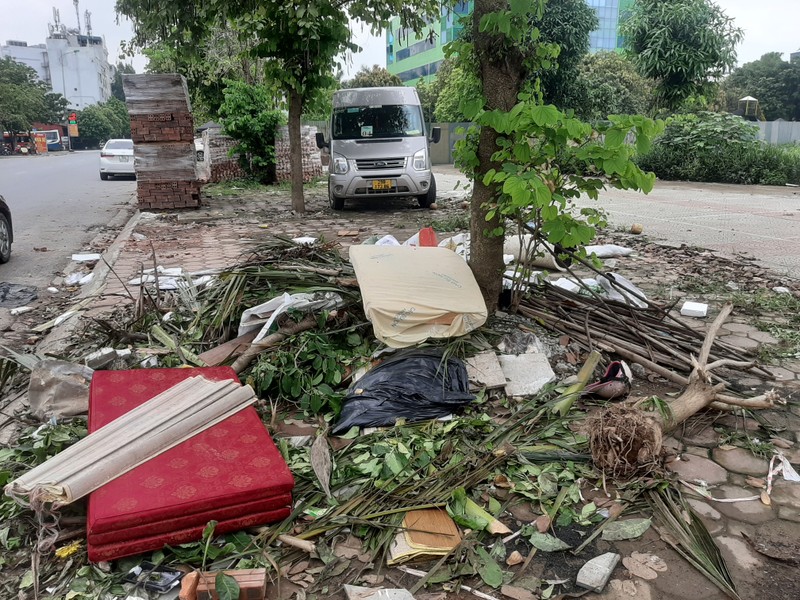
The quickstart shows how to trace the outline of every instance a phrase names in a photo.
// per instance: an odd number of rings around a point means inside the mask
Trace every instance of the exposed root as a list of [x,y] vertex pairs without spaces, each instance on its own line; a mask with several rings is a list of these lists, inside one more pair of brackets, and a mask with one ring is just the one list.
[[663,437],[660,425],[648,414],[638,409],[623,405],[613,405],[586,419],[585,425],[594,464],[606,474],[619,479],[626,479],[638,474],[650,472],[660,463]]

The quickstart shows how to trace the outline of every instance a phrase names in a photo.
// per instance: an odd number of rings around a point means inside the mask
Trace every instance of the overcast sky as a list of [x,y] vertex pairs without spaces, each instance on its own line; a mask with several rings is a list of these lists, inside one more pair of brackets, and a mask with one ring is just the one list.
[[[745,38],[738,48],[738,58],[740,64],[758,59],[762,54],[772,51],[782,52],[786,61],[790,52],[800,49],[800,0],[716,0],[718,4],[726,11],[745,32]],[[26,41],[30,44],[43,43],[47,35],[47,24],[53,21],[52,7],[60,9],[61,21],[69,27],[75,27],[77,23],[73,0],[13,0],[16,7],[10,10],[6,7],[0,23],[0,44],[12,39]],[[132,34],[130,23],[124,19],[117,23],[113,0],[80,0],[81,27],[83,31],[85,10],[92,12],[91,18],[94,35],[101,35],[105,37],[109,53],[109,62],[116,62],[120,53],[120,41],[130,39]],[[346,61],[345,78],[349,78],[363,65],[378,64],[385,67],[385,45],[383,37],[371,36],[367,28],[354,25],[354,41],[363,47],[364,51]],[[146,61],[143,57],[139,56],[132,61],[138,73],[143,71]],[[2,0],[4,4],[13,1]]]

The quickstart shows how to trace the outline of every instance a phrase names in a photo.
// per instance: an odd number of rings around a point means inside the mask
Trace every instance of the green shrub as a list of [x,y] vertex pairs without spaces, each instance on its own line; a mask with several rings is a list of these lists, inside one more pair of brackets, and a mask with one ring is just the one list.
[[240,164],[247,173],[262,183],[273,183],[275,179],[275,133],[277,128],[283,121],[283,114],[276,108],[277,102],[270,89],[263,86],[253,85],[238,81],[226,81],[226,87],[224,91],[224,100],[219,110],[224,132],[236,140],[237,144],[231,151],[231,155],[238,155]]
[[656,139],[648,153],[637,157],[637,162],[643,170],[652,170],[661,179],[743,184],[784,185],[788,183],[800,183],[800,153],[796,147],[781,147],[764,144],[757,139],[758,127],[736,116],[722,113],[700,112],[676,115],[669,120],[663,135]]

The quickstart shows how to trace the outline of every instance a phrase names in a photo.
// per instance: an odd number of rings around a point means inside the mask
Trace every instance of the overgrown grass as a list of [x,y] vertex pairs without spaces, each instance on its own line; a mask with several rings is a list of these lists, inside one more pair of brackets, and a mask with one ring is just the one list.
[[[759,358],[765,361],[783,358],[800,358],[800,300],[791,294],[781,294],[765,290],[759,290],[751,294],[741,293],[732,294],[731,299],[736,307],[743,312],[755,317],[754,324],[759,330],[767,332],[779,341],[778,346],[766,346],[762,348]],[[778,315],[779,320],[768,320],[764,316]]]
[[245,178],[209,184],[203,188],[203,192],[208,195],[217,197],[230,196],[235,196],[239,195],[244,191],[255,191],[268,189],[271,187],[263,184],[254,179]]
[[464,212],[462,213],[448,215],[441,218],[435,218],[430,220],[426,225],[431,227],[438,232],[449,232],[468,231],[470,224],[470,218],[468,213]]

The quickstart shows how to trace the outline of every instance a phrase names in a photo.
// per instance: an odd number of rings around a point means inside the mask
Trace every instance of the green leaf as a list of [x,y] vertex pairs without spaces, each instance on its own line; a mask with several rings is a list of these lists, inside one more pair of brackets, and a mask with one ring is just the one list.
[[240,588],[236,580],[232,577],[223,572],[217,574],[215,581],[215,587],[219,600],[238,600],[240,592]]
[[551,552],[562,551],[571,548],[570,545],[552,535],[534,531],[529,535],[529,540],[533,546],[542,551]]
[[482,580],[488,585],[493,588],[497,588],[501,586],[503,582],[503,571],[482,546],[477,546],[476,551],[480,561],[477,570]]
[[651,526],[651,519],[647,518],[631,518],[633,519],[619,520],[610,523],[604,527],[602,534],[602,539],[609,541],[617,541],[637,538],[644,534]]
[[530,111],[530,117],[537,126],[555,125],[562,116],[562,114],[554,105],[539,105],[533,107]]
[[620,146],[624,144],[627,133],[628,132],[617,128],[612,128],[605,133],[605,143],[606,147],[615,148]]
[[386,464],[393,474],[397,475],[404,471],[405,466],[404,462],[401,460],[400,455],[396,452],[392,452],[385,456],[385,460]]
[[489,506],[489,512],[496,517],[500,513],[502,509],[500,502],[493,497],[490,497],[488,502]]

